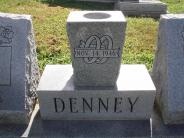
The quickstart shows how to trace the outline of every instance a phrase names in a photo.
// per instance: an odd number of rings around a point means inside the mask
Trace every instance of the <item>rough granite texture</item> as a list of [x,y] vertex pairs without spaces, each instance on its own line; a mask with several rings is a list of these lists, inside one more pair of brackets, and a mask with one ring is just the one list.
[[[28,123],[29,119],[34,107],[36,98],[37,98],[36,90],[40,75],[39,74],[39,70],[37,62],[37,58],[34,38],[32,22],[30,15],[24,15],[12,14],[0,13],[0,48],[4,50],[4,53],[1,53],[0,68],[0,100],[1,98],[0,107],[0,123]],[[2,58],[5,56],[9,54],[9,58]],[[3,67],[6,66],[6,68]]]
[[155,55],[155,59],[153,68],[153,72],[152,76],[157,89],[157,94],[156,99],[162,113],[163,118],[166,124],[175,124],[184,123],[184,84],[183,86],[184,79],[184,75],[183,77],[184,71],[184,14],[167,14],[161,16],[159,30],[158,43],[157,50]]
[[126,20],[123,14],[119,11],[76,11],[69,14],[67,21],[67,31],[70,43],[71,52],[72,58],[72,63],[74,70],[74,81],[75,85],[80,86],[115,86],[116,81],[118,76],[121,62],[122,54],[122,50],[124,45],[124,41],[126,26]]

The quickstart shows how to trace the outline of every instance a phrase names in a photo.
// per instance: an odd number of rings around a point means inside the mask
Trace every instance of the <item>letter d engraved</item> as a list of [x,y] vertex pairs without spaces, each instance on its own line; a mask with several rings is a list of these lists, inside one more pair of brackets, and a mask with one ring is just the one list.
[[54,98],[54,103],[55,111],[56,113],[63,112],[65,108],[65,104],[63,100],[60,98]]

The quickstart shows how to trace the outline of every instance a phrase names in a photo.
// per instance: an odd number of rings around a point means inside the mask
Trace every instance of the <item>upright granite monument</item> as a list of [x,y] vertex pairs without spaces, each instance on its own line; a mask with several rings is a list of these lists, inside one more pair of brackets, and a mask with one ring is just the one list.
[[86,120],[132,120],[149,119],[151,115],[156,91],[153,83],[145,66],[143,65],[121,65],[122,53],[124,42],[126,26],[126,20],[122,12],[118,11],[76,11],[71,12],[67,20],[67,29],[72,56],[72,65],[47,65],[41,78],[38,88],[38,96],[40,105],[41,117],[47,120],[75,120],[73,119]]
[[0,13],[0,123],[29,123],[29,118],[31,114],[34,107],[36,96],[36,90],[39,78],[39,69],[37,63],[36,51],[35,46],[33,31],[31,17],[32,16],[26,15],[10,14]]
[[125,15],[130,16],[143,16],[156,18],[160,18],[161,13],[162,14],[166,14],[167,12],[167,5],[159,0],[75,0],[78,1],[95,2],[106,3],[110,3],[114,4],[114,9],[122,11]]
[[166,124],[173,124],[184,123],[184,68],[184,14],[167,14],[161,16],[159,30],[158,43],[153,70],[153,79],[157,89],[157,102],[159,106],[162,113],[163,118]]
[[117,0],[117,2],[115,4],[115,10],[121,10],[125,15],[130,16],[146,16],[156,18],[160,18],[161,13],[162,14],[166,14],[167,12],[167,5],[164,3],[158,0]]

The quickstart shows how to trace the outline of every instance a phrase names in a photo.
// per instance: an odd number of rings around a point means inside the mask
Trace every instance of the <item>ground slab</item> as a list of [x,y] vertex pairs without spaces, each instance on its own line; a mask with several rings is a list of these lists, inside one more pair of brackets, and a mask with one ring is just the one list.
[[22,125],[8,124],[10,125],[1,125],[0,128],[0,137],[21,137],[19,136],[26,137],[61,137],[138,137],[151,138],[151,136],[155,138],[159,138],[160,137],[165,138],[169,136],[175,138],[179,138],[184,137],[184,125],[171,125],[167,126],[163,124],[163,122],[160,117],[159,113],[155,108],[152,115],[152,119],[151,120],[139,121],[127,121],[129,120],[123,121],[90,121],[84,120],[86,121],[65,121],[46,121],[42,120],[40,114],[39,105],[36,105],[35,109],[32,115],[32,118],[28,126]]
[[130,16],[143,16],[148,17],[159,18],[161,14],[166,14],[167,12],[167,5],[165,3],[155,0],[139,0],[139,2],[131,2],[119,1],[115,3],[114,9],[116,10],[120,10],[125,14],[123,15]]

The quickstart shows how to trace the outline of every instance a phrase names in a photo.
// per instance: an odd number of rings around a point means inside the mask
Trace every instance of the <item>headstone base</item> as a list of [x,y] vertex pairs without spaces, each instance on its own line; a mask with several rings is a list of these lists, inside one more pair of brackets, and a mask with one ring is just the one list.
[[73,83],[73,70],[71,65],[47,65],[42,76],[40,83],[38,87],[38,96],[39,100],[42,119],[47,120],[145,120],[150,118],[152,113],[155,96],[155,88],[150,76],[145,66],[143,65],[121,65],[119,77],[117,81],[117,85],[115,88],[109,87],[75,87]]
[[115,3],[115,10],[120,10],[125,14],[123,15],[130,16],[141,16],[145,17],[144,16],[148,17],[159,18],[161,14],[166,14],[167,12],[167,5],[165,3],[155,0],[139,0],[139,2],[129,2],[119,1]]

